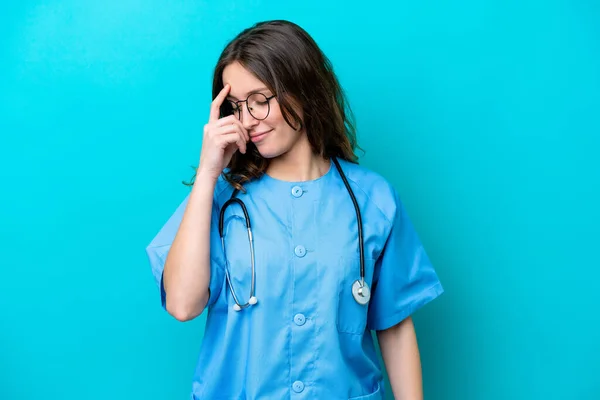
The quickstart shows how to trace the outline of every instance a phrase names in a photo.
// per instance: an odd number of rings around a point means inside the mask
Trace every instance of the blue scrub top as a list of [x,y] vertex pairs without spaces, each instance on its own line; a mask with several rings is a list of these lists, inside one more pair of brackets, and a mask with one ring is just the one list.
[[[245,185],[247,192],[237,194],[247,207],[254,236],[257,304],[240,312],[233,309],[235,303],[225,279],[225,267],[229,268],[234,289],[239,301],[244,304],[249,298],[251,282],[250,250],[243,212],[238,205],[229,205],[224,218],[225,253],[218,232],[219,208],[230,198],[233,188],[221,177],[217,183],[213,205],[211,248],[211,281],[205,333],[192,387],[191,399],[351,399],[372,400],[384,398],[383,374],[370,330],[382,330],[397,324],[444,291],[396,191],[383,177],[359,165],[339,160],[359,204],[363,221],[366,279],[372,290],[371,302],[365,306],[358,304],[352,296],[352,283],[360,277],[356,214],[350,197],[334,164],[325,175],[315,180],[303,182],[280,181],[267,175]],[[181,220],[187,201],[186,197],[146,249],[164,308],[166,296],[161,281],[164,262]]]

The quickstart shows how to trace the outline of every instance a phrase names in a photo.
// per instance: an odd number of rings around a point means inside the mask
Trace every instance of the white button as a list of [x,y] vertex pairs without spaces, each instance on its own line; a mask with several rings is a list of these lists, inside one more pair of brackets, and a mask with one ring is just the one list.
[[306,248],[305,250],[304,246],[299,245],[297,246],[296,246],[294,251],[295,251],[296,256],[300,257],[304,257],[306,253]]
[[292,195],[297,198],[301,197],[303,193],[303,192],[302,188],[298,186],[294,186],[291,191]]
[[295,381],[292,386],[293,390],[297,393],[303,392],[304,386],[303,382],[299,381]]
[[299,313],[300,314],[296,314],[294,318],[294,322],[299,326],[305,325],[306,319],[304,315]]

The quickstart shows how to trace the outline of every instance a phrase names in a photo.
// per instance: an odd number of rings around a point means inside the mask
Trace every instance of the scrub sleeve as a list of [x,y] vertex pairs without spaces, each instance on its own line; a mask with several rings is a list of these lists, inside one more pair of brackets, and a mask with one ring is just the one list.
[[[166,294],[163,283],[163,277],[164,265],[169,251],[183,217],[183,215],[189,199],[189,194],[182,202],[153,239],[146,249],[146,253],[149,260],[155,281],[160,290],[161,306],[166,309]],[[211,269],[209,286],[210,296],[207,306],[212,305],[220,293],[225,278],[224,271],[224,259],[218,229],[218,222],[219,214],[216,202],[213,198],[213,204],[211,218],[211,236],[210,240],[211,246]]]
[[384,248],[376,262],[372,287],[372,297],[369,307],[367,326],[369,330],[383,330],[393,326],[410,316],[414,312],[443,293],[443,288],[418,236],[395,189],[394,196],[396,208],[390,231]]

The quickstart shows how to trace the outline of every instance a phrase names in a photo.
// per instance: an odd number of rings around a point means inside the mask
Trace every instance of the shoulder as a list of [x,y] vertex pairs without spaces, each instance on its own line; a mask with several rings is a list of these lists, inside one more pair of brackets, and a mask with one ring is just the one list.
[[381,174],[364,166],[340,159],[339,162],[352,188],[356,193],[357,196],[361,194],[369,204],[375,207],[380,211],[384,218],[390,222],[394,221],[397,211],[401,206],[401,202],[397,191],[387,178]]

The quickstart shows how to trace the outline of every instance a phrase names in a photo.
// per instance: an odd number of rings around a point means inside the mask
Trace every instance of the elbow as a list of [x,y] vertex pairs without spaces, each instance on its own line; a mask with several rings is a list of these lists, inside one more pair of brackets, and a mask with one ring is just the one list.
[[167,308],[167,310],[171,316],[172,316],[177,320],[181,322],[185,322],[190,321],[197,317],[199,315],[195,313],[185,309],[186,308],[175,308],[173,309]]
[[203,313],[209,299],[209,290],[207,285],[205,290],[197,290],[198,285],[194,283],[184,282],[182,284],[181,278],[172,280],[169,275],[165,274],[163,284],[163,293],[166,311],[177,320],[183,322],[191,321]]
[[203,299],[200,303],[195,303],[183,302],[167,298],[166,304],[166,308],[167,312],[177,320],[181,322],[185,322],[190,321],[201,315],[204,310],[205,306],[207,302]]

